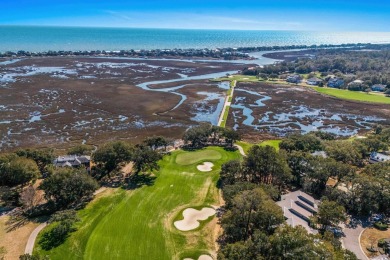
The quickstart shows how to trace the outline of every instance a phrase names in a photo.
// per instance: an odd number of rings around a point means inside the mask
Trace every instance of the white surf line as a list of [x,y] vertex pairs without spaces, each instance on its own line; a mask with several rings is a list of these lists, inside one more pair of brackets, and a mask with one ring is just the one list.
[[234,89],[236,85],[237,81],[235,80],[234,80],[232,85],[231,87],[231,91],[230,95],[227,96],[225,100],[224,106],[220,115],[217,126],[221,126],[221,124],[222,124],[225,111],[229,105],[229,107],[231,106],[231,102],[229,102],[230,97],[233,97],[234,91]]

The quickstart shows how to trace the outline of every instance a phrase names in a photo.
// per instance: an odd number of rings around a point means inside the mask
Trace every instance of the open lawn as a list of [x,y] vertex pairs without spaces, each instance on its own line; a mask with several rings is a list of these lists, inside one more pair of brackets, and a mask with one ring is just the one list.
[[[111,194],[96,199],[78,213],[81,219],[77,229],[62,245],[47,252],[36,246],[34,252],[43,255],[48,254],[51,259],[167,259],[182,259],[186,257],[197,259],[202,254],[215,255],[216,247],[215,242],[218,235],[217,219],[213,217],[202,223],[200,228],[193,231],[182,232],[176,229],[173,224],[174,220],[180,218],[183,210],[190,207],[198,208],[202,206],[207,207],[221,204],[219,191],[216,186],[220,165],[228,160],[240,158],[240,154],[236,152],[228,152],[219,147],[210,147],[196,152],[178,151],[164,157],[160,162],[161,169],[151,176],[141,175],[139,180],[146,184],[136,189],[118,189]],[[214,163],[213,171],[205,173],[199,172],[196,168],[199,162],[207,160]]]
[[206,149],[202,149],[204,150],[191,151],[184,153],[179,153],[176,157],[176,163],[183,166],[189,165],[197,163],[200,163],[206,160],[216,160],[221,159],[222,156],[221,153],[215,150]]
[[360,92],[345,90],[330,88],[313,87],[318,92],[328,95],[343,99],[358,101],[367,102],[379,103],[390,104],[390,98],[383,95],[379,95],[375,93],[368,93]]
[[266,145],[273,147],[278,151],[279,149],[279,145],[281,141],[282,140],[267,140],[262,142],[258,145],[263,146],[268,146]]
[[[4,259],[19,259],[20,255],[24,254],[25,248],[29,237],[31,233],[40,223],[37,223],[28,221],[25,223],[20,222],[20,226],[18,226],[16,222],[15,225],[10,225],[9,221],[10,217],[5,215],[0,217],[0,249],[3,248],[5,249]],[[0,252],[0,260],[2,255]],[[15,228],[11,227],[15,226]]]

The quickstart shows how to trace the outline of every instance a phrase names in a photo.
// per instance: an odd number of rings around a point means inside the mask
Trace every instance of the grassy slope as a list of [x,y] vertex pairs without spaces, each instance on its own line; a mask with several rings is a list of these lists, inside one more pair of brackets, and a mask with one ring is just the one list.
[[192,257],[196,258],[201,254],[212,248],[214,241],[210,241],[210,231],[203,229],[186,232],[181,232],[175,229],[172,222],[184,208],[191,206],[207,206],[218,203],[218,191],[216,184],[218,177],[218,171],[222,163],[228,160],[239,158],[238,152],[227,152],[217,147],[211,147],[203,150],[216,152],[221,154],[221,160],[206,159],[215,163],[213,172],[203,173],[196,170],[196,163],[187,166],[177,165],[176,156],[186,156],[191,153],[195,156],[196,152],[177,151],[170,156],[165,156],[160,163],[161,169],[156,175],[155,184],[130,191],[117,190],[113,195],[99,199],[92,203],[85,209],[79,212],[82,221],[78,230],[70,236],[64,244],[48,252],[36,251],[42,254],[49,254],[52,259],[104,259],[167,259],[187,257]]
[[[280,140],[265,140],[257,145],[264,146],[268,145],[273,147],[277,150],[279,150],[279,143],[282,141]],[[249,150],[254,144],[242,141],[241,142],[237,142],[237,144],[241,146],[244,150],[246,154]]]
[[279,145],[281,141],[282,140],[266,140],[268,141],[264,141],[259,144],[261,146],[265,146],[267,145],[273,147],[277,150],[279,150]]
[[176,160],[175,162],[180,165],[184,166],[193,164],[198,163],[209,160],[216,160],[221,159],[222,154],[218,151],[207,149],[202,149],[204,150],[192,151],[193,152],[180,153],[176,156]]
[[315,87],[314,89],[319,92],[325,94],[339,98],[343,99],[359,101],[367,102],[380,103],[390,104],[390,98],[383,95],[371,94],[360,92],[344,90],[329,88],[325,88]]

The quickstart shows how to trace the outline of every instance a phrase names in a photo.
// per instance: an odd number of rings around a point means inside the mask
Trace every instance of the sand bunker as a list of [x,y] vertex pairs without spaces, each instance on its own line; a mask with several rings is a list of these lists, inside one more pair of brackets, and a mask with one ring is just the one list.
[[[198,260],[213,260],[213,258],[211,256],[207,255],[202,255],[200,256],[199,256]],[[185,260],[195,260],[191,258],[184,258],[186,259],[182,259]]]
[[207,172],[211,171],[213,166],[214,166],[214,164],[210,162],[205,162],[202,164],[197,166],[197,168],[198,170],[203,172]]
[[200,225],[199,221],[208,219],[208,218],[212,216],[216,213],[215,209],[211,208],[204,208],[200,210],[201,211],[192,208],[188,208],[183,211],[183,215],[184,219],[179,221],[174,222],[174,226],[181,231],[187,231],[195,229]]

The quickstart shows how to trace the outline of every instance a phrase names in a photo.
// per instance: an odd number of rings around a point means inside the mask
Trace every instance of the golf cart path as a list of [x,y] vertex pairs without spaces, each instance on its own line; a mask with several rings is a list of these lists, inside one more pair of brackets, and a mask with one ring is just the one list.
[[29,254],[32,255],[33,250],[35,242],[36,239],[40,231],[46,227],[47,225],[47,223],[46,222],[41,224],[37,227],[36,227],[30,235],[26,245],[25,252],[25,254]]
[[235,80],[234,79],[232,86],[230,88],[231,90],[230,95],[226,96],[223,108],[220,115],[217,125],[217,126],[221,126],[225,112],[228,108],[229,107],[231,106],[231,101],[230,103],[229,98],[232,98],[234,93],[234,89],[236,85],[237,81]]
[[345,235],[346,236],[342,238],[342,243],[345,249],[347,249],[351,251],[356,255],[358,259],[366,260],[370,260],[369,259],[365,254],[362,249],[360,243],[360,237],[362,233],[365,229],[362,225],[358,224],[355,228],[349,228],[344,226],[343,231]]

